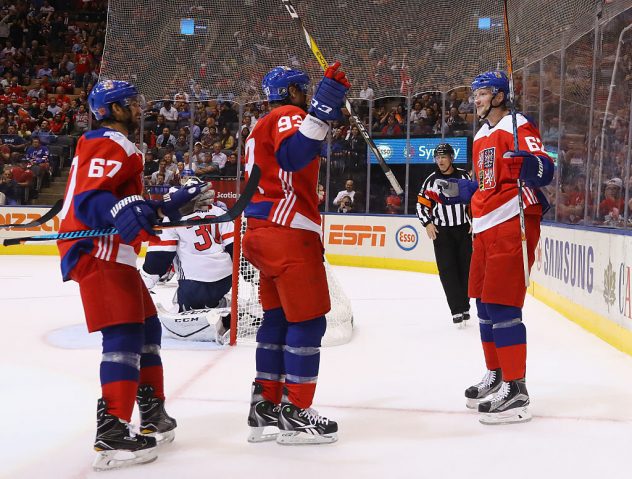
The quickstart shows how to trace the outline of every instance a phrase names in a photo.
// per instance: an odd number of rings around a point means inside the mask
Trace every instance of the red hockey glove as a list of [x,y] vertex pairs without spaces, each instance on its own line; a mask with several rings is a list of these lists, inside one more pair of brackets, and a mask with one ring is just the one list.
[[338,60],[334,64],[329,66],[325,71],[324,76],[328,78],[332,79],[346,87],[348,89],[352,86],[346,77],[345,71],[338,70],[341,64]]

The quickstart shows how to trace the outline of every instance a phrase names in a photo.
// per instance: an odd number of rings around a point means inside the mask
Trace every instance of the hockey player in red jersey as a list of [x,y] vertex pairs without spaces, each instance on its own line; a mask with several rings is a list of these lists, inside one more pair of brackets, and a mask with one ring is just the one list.
[[[97,407],[97,431],[94,447],[98,453],[93,466],[97,471],[153,461],[157,456],[156,443],[173,441],[176,421],[167,415],[164,408],[163,368],[160,356],[161,328],[152,300],[136,268],[136,259],[142,241],[154,234],[152,228],[160,217],[167,216],[172,220],[180,218],[180,208],[189,203],[204,190],[205,186],[180,191],[160,201],[152,202],[143,200],[143,155],[127,137],[137,128],[143,100],[135,87],[127,82],[110,80],[98,83],[89,95],[88,101],[92,112],[102,123],[101,128],[86,133],[79,139],[65,195],[60,232],[116,227],[120,234],[105,237],[58,241],[63,279],[76,281],[79,285],[88,331],[101,331],[103,353],[100,365],[101,395]],[[141,435],[135,435],[128,429],[135,400],[139,403]]]
[[516,114],[519,151],[514,151],[512,116],[508,108],[509,80],[504,72],[492,71],[480,75],[471,83],[477,114],[484,122],[474,138],[472,159],[476,181],[451,180],[440,196],[447,203],[465,203],[471,200],[474,240],[469,279],[469,296],[476,299],[480,330],[487,371],[481,382],[465,391],[467,406],[478,410],[481,414],[480,421],[485,424],[523,422],[531,418],[528,406],[530,401],[525,382],[526,364],[526,330],[522,320],[522,309],[526,293],[521,250],[517,179],[522,180],[529,269],[534,262],[534,251],[540,237],[540,220],[549,204],[539,188],[552,182],[554,163],[544,150],[538,129],[521,113]]
[[337,441],[337,424],[311,409],[318,376],[321,340],[326,330],[325,314],[331,309],[324,264],[317,190],[320,146],[330,128],[327,122],[341,118],[344,96],[350,85],[338,62],[326,70],[307,109],[307,91],[310,80],[304,72],[284,67],[276,67],[264,76],[262,86],[272,108],[271,112],[259,120],[245,143],[246,171],[257,163],[262,173],[258,190],[245,212],[249,224],[242,243],[244,255],[260,272],[260,296],[264,312],[262,324],[257,333],[256,372],[248,421],[251,431],[249,442],[276,439],[279,444],[315,444]]

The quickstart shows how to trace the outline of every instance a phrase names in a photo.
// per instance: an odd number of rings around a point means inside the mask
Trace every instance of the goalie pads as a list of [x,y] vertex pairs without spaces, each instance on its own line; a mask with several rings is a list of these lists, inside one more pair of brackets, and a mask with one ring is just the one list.
[[230,308],[221,307],[221,308],[200,309],[181,312],[172,312],[165,309],[161,304],[156,304],[158,315],[163,327],[163,334],[167,337],[180,340],[195,341],[214,341],[222,345],[228,343],[229,338],[230,314]]

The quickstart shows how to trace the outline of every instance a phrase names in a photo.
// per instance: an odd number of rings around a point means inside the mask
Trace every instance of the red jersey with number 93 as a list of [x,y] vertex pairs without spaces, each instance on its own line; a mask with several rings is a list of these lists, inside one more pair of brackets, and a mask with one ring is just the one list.
[[321,232],[321,221],[318,205],[317,187],[319,164],[317,157],[300,170],[292,172],[285,171],[280,167],[275,154],[284,140],[297,132],[307,114],[300,108],[291,104],[274,108],[269,114],[259,120],[247,140],[245,150],[247,172],[253,163],[259,166],[262,173],[258,189],[246,211],[246,216],[267,220],[274,224],[295,228]]
[[[143,174],[144,158],[139,149],[120,132],[107,128],[102,128],[86,133],[79,139],[72,164],[64,200],[64,207],[61,213],[60,232],[107,228],[112,226],[110,211],[104,211],[104,204],[89,199],[101,191],[112,193],[117,201],[127,196],[143,194]],[[140,241],[129,244],[122,243],[118,235],[72,240],[63,240],[57,242],[62,262],[61,267],[64,280],[68,279],[81,254],[88,254],[98,259],[126,264],[136,267],[136,258],[141,246]],[[80,217],[84,218],[89,224],[83,222]],[[76,210],[81,205],[80,211]]]
[[[511,115],[506,115],[493,127],[486,123],[480,128],[474,138],[472,160],[474,172],[474,179],[478,181],[478,189],[472,198],[473,232],[478,233],[503,222],[517,215],[519,211],[517,196],[517,182],[511,176],[508,168],[503,161],[503,156],[506,152],[514,150],[513,128]],[[545,152],[537,128],[522,115],[518,113],[517,118],[519,149],[529,151],[535,155],[548,158],[552,161]],[[523,196],[525,208],[539,203],[533,188],[523,187]],[[540,206],[537,211],[533,208],[534,214],[541,211]]]

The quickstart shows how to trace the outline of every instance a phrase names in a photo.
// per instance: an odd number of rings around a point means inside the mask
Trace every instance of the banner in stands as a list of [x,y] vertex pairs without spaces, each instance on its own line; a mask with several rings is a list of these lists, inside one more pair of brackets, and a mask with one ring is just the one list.
[[[466,163],[469,157],[468,150],[468,137],[446,137],[442,139],[439,137],[434,137],[426,138],[410,138],[410,164],[432,164],[434,161],[434,151],[437,145],[441,143],[449,143],[455,151],[455,163]],[[374,140],[385,161],[390,164],[406,164],[406,138],[382,138],[376,137]],[[371,163],[378,164],[375,156],[371,154]]]
[[[211,180],[214,189],[216,193],[215,199],[226,204],[228,208],[232,207],[238,198],[236,191],[236,178],[222,178],[220,179],[215,179]],[[240,191],[243,191],[246,182],[241,178]]]

